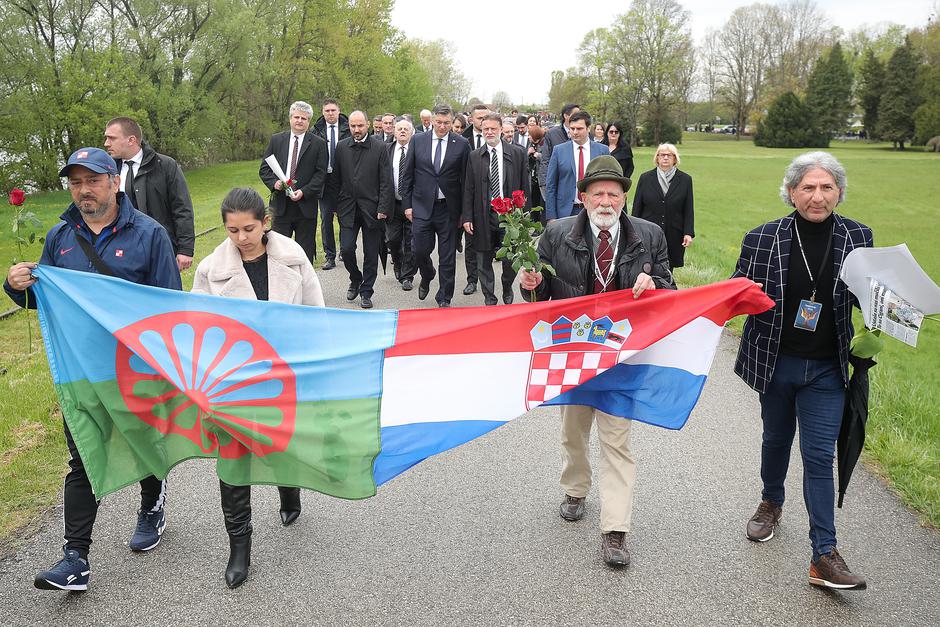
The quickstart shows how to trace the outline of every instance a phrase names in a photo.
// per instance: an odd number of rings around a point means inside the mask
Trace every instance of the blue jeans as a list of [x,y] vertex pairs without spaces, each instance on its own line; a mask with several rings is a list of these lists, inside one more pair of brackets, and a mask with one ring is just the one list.
[[777,360],[773,376],[765,393],[760,395],[763,426],[761,473],[763,484],[762,498],[782,506],[785,499],[784,481],[787,473],[792,442],[799,423],[800,449],[804,468],[803,487],[804,502],[809,516],[810,536],[814,559],[831,551],[836,545],[834,502],[833,460],[845,402],[845,388],[839,360],[809,360],[780,354]]

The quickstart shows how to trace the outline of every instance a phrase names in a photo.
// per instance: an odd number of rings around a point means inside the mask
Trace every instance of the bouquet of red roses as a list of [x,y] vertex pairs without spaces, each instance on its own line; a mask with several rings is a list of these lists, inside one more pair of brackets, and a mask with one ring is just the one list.
[[[542,211],[542,207],[534,207],[527,211],[524,209],[526,198],[523,191],[517,190],[512,193],[511,198],[494,198],[491,202],[492,209],[499,215],[499,221],[505,232],[501,246],[494,255],[498,259],[507,259],[511,261],[513,269],[517,273],[522,267],[531,272],[540,272],[544,270],[554,275],[556,270],[550,265],[540,260],[535,245],[538,236],[543,230],[542,224],[537,220],[532,220],[532,214]],[[536,300],[533,290],[532,301]]]

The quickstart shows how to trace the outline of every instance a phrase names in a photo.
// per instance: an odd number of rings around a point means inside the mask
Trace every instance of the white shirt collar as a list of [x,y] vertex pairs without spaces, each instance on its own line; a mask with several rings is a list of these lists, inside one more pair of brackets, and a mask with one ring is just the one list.
[[[612,243],[616,242],[619,233],[620,223],[619,216],[617,222],[611,227],[608,230],[611,236],[611,241]],[[596,226],[589,218],[588,220],[592,233],[595,238],[599,240],[599,234],[601,229]],[[583,210],[587,211],[586,206]]]
[[125,160],[126,163],[130,163],[132,162],[139,165],[142,161],[142,149],[139,149],[137,153],[131,158]]

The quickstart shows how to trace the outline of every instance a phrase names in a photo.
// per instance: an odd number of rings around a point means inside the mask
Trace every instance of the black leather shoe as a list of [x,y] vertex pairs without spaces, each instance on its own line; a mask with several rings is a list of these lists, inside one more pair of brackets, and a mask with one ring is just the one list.
[[503,296],[503,303],[507,305],[512,304],[514,300],[513,292],[511,290],[507,291],[504,291]]
[[250,533],[240,536],[229,536],[230,544],[230,554],[225,573],[225,578],[227,586],[231,589],[238,588],[247,578],[250,564],[251,534]]
[[564,499],[561,504],[559,510],[560,516],[564,519],[570,521],[578,521],[583,517],[585,508],[585,497],[572,497],[566,494]]
[[411,291],[413,288],[413,283],[410,279],[405,279],[402,283],[402,289],[405,291]]
[[360,284],[356,283],[351,283],[347,291],[346,296],[347,300],[350,301],[354,300],[359,294],[359,288]]
[[328,270],[332,269],[336,267],[336,265],[335,261],[331,259],[327,259],[321,268],[323,270]]
[[463,290],[463,294],[466,295],[470,295],[476,292],[477,290],[477,284],[475,283],[468,283],[466,287]]
[[423,300],[428,296],[430,287],[430,280],[426,280],[422,278],[419,284],[418,291],[418,299]]
[[488,306],[494,306],[498,304],[498,300],[494,298],[492,299],[485,299],[485,305]]
[[447,308],[451,307],[451,303],[448,301],[442,301],[438,303],[438,307],[441,308]]
[[362,296],[360,306],[364,309],[371,309],[373,306],[373,304],[370,297],[366,296]]
[[289,526],[299,517],[302,507],[301,508],[300,488],[278,486],[280,501],[280,516],[283,526]]

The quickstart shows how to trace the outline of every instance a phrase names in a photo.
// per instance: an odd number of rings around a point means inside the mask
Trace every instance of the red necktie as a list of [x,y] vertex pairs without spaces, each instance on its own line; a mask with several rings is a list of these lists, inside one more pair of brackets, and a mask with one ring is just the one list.
[[607,288],[602,278],[607,279],[613,259],[613,251],[610,240],[611,235],[608,230],[601,230],[599,233],[599,241],[596,256],[597,266],[596,270],[599,270],[600,276],[595,276],[594,287],[594,294],[605,292]]
[[294,179],[296,174],[298,153],[299,151],[299,145],[298,138],[295,134],[294,139],[293,151],[291,158],[289,179]]
[[584,152],[583,154],[584,147],[579,145],[578,168],[578,182],[584,177]]

